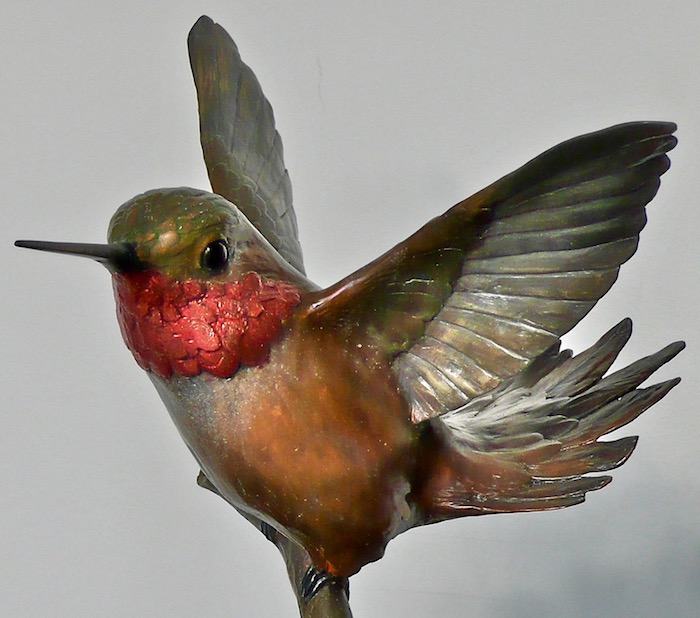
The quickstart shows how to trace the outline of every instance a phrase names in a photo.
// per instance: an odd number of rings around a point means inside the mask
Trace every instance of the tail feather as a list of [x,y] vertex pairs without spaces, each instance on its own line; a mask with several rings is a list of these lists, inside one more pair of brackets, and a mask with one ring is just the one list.
[[629,423],[661,399],[674,387],[679,383],[681,379],[677,378],[647,388],[634,390],[627,393],[619,399],[614,400],[597,411],[582,418],[576,431],[571,438],[567,438],[565,443],[567,448],[586,444]]
[[606,442],[595,442],[583,445],[576,448],[562,449],[556,458],[541,463],[533,468],[533,474],[539,477],[550,478],[565,477],[569,475],[580,475],[592,473],[609,471],[622,465],[631,455],[638,441],[638,436],[629,436],[614,441]]
[[492,494],[479,496],[478,503],[464,500],[464,488],[459,485],[446,489],[440,498],[439,509],[429,512],[421,523],[430,523],[460,516],[500,513],[508,513],[557,509],[575,505],[584,501],[586,492],[601,489],[613,479],[609,476],[585,477],[585,476],[556,479],[546,479],[532,478],[527,485],[523,485],[509,493]]
[[618,398],[622,395],[631,391],[636,388],[662,366],[678,354],[684,347],[684,343],[678,342],[665,347],[665,348],[655,354],[641,359],[621,370],[614,373],[600,381],[572,402],[572,410],[578,408],[574,415],[578,418],[584,418],[590,411]]
[[677,342],[620,370],[604,377],[631,335],[631,320],[623,320],[590,348],[577,356],[554,347],[535,360],[517,376],[490,392],[447,414],[425,421],[434,449],[416,496],[423,523],[469,514],[539,510],[559,508],[583,502],[586,492],[602,488],[612,480],[607,476],[584,476],[614,469],[626,461],[636,446],[637,437],[628,437],[609,442],[597,441],[600,437],[629,423],[668,393],[681,380],[673,379],[645,388],[638,388],[645,380],[682,350],[685,344]]
[[628,318],[623,320],[600,339],[597,344],[568,361],[559,365],[553,372],[542,381],[540,388],[546,391],[549,397],[573,397],[588,390],[601,380],[630,338],[632,330],[632,321]]

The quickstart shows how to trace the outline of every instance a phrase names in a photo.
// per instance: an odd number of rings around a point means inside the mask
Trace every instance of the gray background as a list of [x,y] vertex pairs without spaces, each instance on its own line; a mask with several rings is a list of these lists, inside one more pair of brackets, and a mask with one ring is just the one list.
[[2,371],[0,613],[9,616],[294,616],[295,606],[277,552],[222,501],[195,486],[196,467],[150,385],[119,339],[107,273],[88,261],[31,253],[10,247],[16,237],[102,242],[111,212],[132,195],[156,186],[208,186],[198,144],[196,109],[185,44],[187,31],[202,12],[227,27],[271,99],[285,144],[308,271],[318,283],[329,284],[378,255],[443,210],[562,139],[624,121],[642,119],[678,121],[680,141],[636,255],[612,291],[565,342],[579,351],[625,315],[635,318],[635,334],[623,356],[627,362],[682,337],[691,345],[659,378],[683,375],[684,383],[624,432],[643,436],[633,459],[615,474],[615,482],[581,506],[564,511],[460,520],[408,533],[390,544],[386,557],[352,579],[352,603],[357,618],[407,616],[696,616],[700,597],[700,413],[696,408],[700,342],[697,329],[698,215],[700,141],[698,57],[699,8],[690,2],[315,3],[227,2],[44,2],[4,3],[0,25],[2,63],[0,165],[2,196]]

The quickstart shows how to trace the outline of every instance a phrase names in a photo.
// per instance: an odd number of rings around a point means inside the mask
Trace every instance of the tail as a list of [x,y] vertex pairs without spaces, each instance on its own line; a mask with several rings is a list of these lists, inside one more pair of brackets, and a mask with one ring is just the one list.
[[637,437],[628,437],[603,443],[597,439],[630,422],[662,398],[679,382],[678,378],[645,388],[636,388],[685,347],[684,342],[677,342],[608,376],[603,377],[630,337],[632,325],[628,318],[613,328],[588,350],[572,358],[570,351],[560,352],[558,344],[536,359],[521,373],[492,391],[447,414],[425,421],[424,448],[416,500],[423,524],[466,515],[556,509],[584,502],[586,492],[602,488],[610,482],[610,476],[585,476],[619,467],[628,459],[636,445]]

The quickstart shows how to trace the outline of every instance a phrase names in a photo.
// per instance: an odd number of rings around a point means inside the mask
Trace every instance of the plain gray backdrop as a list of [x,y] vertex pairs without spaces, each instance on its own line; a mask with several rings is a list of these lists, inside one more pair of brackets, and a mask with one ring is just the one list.
[[636,330],[622,360],[628,362],[683,337],[690,346],[658,379],[683,375],[682,385],[620,435],[641,434],[638,450],[609,487],[568,511],[466,519],[412,531],[391,542],[385,557],[352,579],[352,603],[356,618],[415,617],[696,616],[700,599],[700,413],[697,409],[698,329],[700,150],[699,7],[691,2],[305,2],[5,2],[1,13],[0,168],[2,195],[2,369],[0,613],[6,616],[295,616],[296,609],[278,552],[221,500],[195,486],[197,466],[181,442],[155,392],[120,340],[107,272],[87,261],[12,248],[15,238],[104,242],[107,222],[117,206],[139,192],[159,186],[208,186],[198,142],[195,96],[186,53],[186,33],[202,13],[226,27],[272,102],[290,170],[307,270],[316,282],[329,284],[380,254],[436,215],[557,142],[626,120],[675,120],[680,141],[649,216],[638,253],[623,269],[615,287],[564,343],[580,351],[621,318],[632,316]]

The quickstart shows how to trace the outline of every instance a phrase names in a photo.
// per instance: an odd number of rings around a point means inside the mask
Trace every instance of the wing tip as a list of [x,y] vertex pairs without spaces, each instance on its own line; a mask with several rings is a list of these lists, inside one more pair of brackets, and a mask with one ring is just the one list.
[[660,121],[643,120],[639,121],[633,121],[616,124],[609,127],[593,133],[626,133],[633,132],[638,134],[639,139],[645,139],[662,138],[666,136],[670,137],[677,131],[678,127],[676,123],[672,121]]
[[192,27],[188,35],[188,41],[198,37],[207,36],[217,24],[207,15],[202,15],[197,20]]
[[187,39],[188,48],[190,55],[190,61],[192,64],[194,52],[196,48],[207,49],[211,49],[217,39],[226,41],[226,44],[231,46],[237,51],[237,47],[235,43],[224,27],[217,23],[206,15],[202,15],[197,20],[189,31]]

